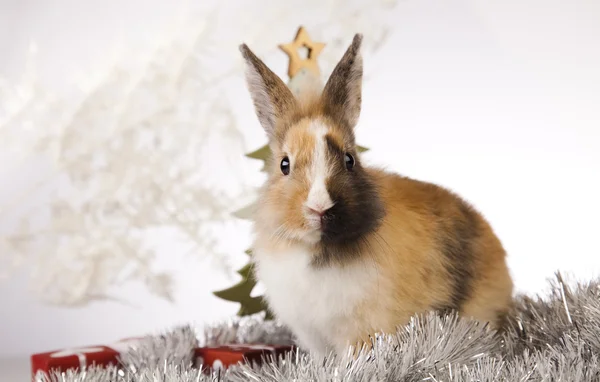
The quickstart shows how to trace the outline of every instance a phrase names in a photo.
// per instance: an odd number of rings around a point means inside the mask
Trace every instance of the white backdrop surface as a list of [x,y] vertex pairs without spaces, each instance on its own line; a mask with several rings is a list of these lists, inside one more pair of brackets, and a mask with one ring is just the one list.
[[[365,65],[370,77],[364,89],[364,107],[357,135],[360,143],[372,149],[366,154],[367,161],[421,179],[436,182],[455,190],[481,209],[491,222],[509,253],[509,263],[518,291],[532,293],[540,291],[556,269],[587,279],[600,273],[600,243],[598,239],[600,208],[600,22],[600,2],[580,0],[568,1],[401,0],[391,14],[395,26],[384,48],[372,59],[366,57]],[[27,291],[27,268],[0,283],[0,357],[26,356],[32,353],[64,347],[101,343],[163,329],[180,323],[213,321],[236,313],[235,305],[216,299],[210,292],[230,285],[232,281],[201,261],[169,257],[167,241],[160,263],[177,274],[177,286],[174,305],[154,298],[132,286],[121,292],[137,305],[131,307],[114,302],[96,302],[84,307],[64,309],[40,304]],[[16,80],[22,72],[29,41],[36,41],[43,82],[59,90],[74,72],[84,73],[105,58],[114,45],[141,42],[155,38],[185,2],[150,1],[0,0],[0,77]],[[255,119],[243,88],[238,93],[241,113],[249,118],[248,130],[244,132],[248,151],[261,146],[266,140]],[[0,198],[15,192],[26,185],[30,176],[23,171],[5,171],[0,161]],[[240,254],[249,244],[248,226],[242,225],[239,234],[225,245],[229,250]],[[285,61],[283,55],[270,61],[283,76]],[[291,39],[297,25],[290,25],[289,35],[279,37],[283,43]],[[43,171],[43,165],[34,163],[28,171]],[[240,77],[236,86],[245,86]]]

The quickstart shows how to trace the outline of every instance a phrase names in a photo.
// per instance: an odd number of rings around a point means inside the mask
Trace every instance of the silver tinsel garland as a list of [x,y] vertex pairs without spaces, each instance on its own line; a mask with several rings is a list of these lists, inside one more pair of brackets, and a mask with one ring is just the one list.
[[260,365],[239,365],[209,374],[202,373],[193,362],[191,351],[195,344],[208,345],[231,343],[257,343],[288,344],[294,342],[291,333],[277,322],[264,321],[261,315],[235,319],[196,331],[190,326],[181,327],[160,336],[149,336],[121,357],[122,367],[92,368],[83,371],[39,376],[38,381],[67,382],[136,382],[263,381],[267,382],[292,381],[296,382],[321,381],[443,381],[447,382],[466,381],[600,381],[600,279],[584,283],[573,283],[569,287],[558,273],[547,296],[518,296],[506,332],[495,333],[483,325],[449,314],[431,314],[413,318],[410,323],[393,334],[377,336],[355,356],[349,351],[348,355],[318,360],[301,351],[292,352],[276,360],[267,360]]

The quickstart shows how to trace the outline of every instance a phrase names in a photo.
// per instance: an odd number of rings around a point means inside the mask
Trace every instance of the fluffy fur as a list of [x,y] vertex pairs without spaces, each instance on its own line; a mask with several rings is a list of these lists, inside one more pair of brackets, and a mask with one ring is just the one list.
[[[452,310],[500,328],[511,306],[513,285],[505,261],[505,251],[487,221],[463,199],[441,187],[362,165],[355,143],[354,130],[360,116],[362,76],[361,35],[357,35],[332,73],[320,96],[297,100],[282,81],[244,45],[240,47],[247,64],[247,83],[260,122],[267,133],[272,154],[269,163],[269,177],[261,193],[255,220],[255,239],[253,249],[257,278],[265,284],[267,301],[273,313],[295,333],[301,345],[319,355],[344,351],[348,345],[361,345],[375,332],[393,332],[417,313]],[[289,174],[282,171],[281,162],[289,163]],[[353,158],[354,166],[348,166],[348,158]]]

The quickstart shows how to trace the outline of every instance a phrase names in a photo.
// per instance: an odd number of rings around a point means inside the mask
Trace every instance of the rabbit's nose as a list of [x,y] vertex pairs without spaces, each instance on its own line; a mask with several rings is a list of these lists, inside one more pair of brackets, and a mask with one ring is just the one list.
[[327,210],[327,209],[319,207],[307,207],[309,212],[318,216],[323,217]]

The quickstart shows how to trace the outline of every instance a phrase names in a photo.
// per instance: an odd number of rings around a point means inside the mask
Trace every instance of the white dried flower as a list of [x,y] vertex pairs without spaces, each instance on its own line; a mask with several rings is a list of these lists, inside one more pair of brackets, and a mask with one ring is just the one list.
[[[0,203],[1,223],[11,231],[0,237],[0,267],[6,276],[23,263],[30,267],[33,290],[46,302],[65,305],[81,305],[97,299],[119,299],[110,289],[132,281],[142,282],[151,293],[167,300],[173,296],[171,275],[154,268],[158,247],[147,242],[158,233],[168,231],[178,238],[177,248],[184,247],[197,256],[212,258],[225,267],[227,255],[218,251],[216,230],[231,218],[230,213],[244,204],[246,195],[252,195],[246,164],[240,164],[241,155],[248,150],[228,82],[242,77],[242,61],[236,46],[245,41],[263,57],[275,51],[283,35],[291,38],[298,25],[319,15],[321,19],[304,24],[313,36],[329,43],[321,61],[324,69],[331,70],[355,32],[365,33],[367,48],[376,49],[385,36],[386,24],[379,21],[387,10],[389,1],[380,3],[333,0],[275,2],[262,1],[238,4],[234,13],[224,3],[201,15],[192,12],[176,22],[170,33],[155,39],[157,45],[145,50],[129,45],[103,70],[93,72],[77,84],[78,89],[67,96],[42,87],[35,76],[35,46],[21,82],[15,85],[0,80],[0,150],[10,154],[15,167],[33,159],[43,160],[48,170],[29,188]],[[217,22],[224,17],[227,25]]]

